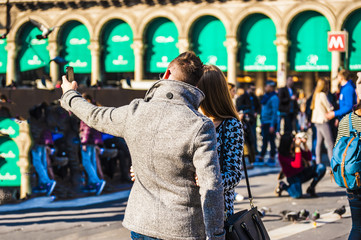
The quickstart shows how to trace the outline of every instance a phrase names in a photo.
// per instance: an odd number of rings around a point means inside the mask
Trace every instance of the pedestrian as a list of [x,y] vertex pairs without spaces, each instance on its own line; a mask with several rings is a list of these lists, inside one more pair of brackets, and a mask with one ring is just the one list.
[[[335,111],[331,111],[326,114],[327,119],[331,120],[332,119],[336,117],[339,121],[340,120],[347,114],[351,112],[353,107],[356,103],[357,99],[355,90],[355,86],[352,80],[346,80],[350,78],[350,73],[346,70],[342,69],[338,74],[337,77],[338,81],[341,86],[340,94],[339,99],[339,109]],[[336,121],[336,125],[338,125],[338,121]]]
[[[351,213],[352,224],[352,228],[348,240],[361,240],[361,189],[354,190],[346,189],[346,194],[349,202]],[[351,120],[353,128],[359,133],[361,132],[361,101],[353,108],[353,112],[351,116]],[[336,143],[337,144],[339,140],[343,137],[350,137],[349,122],[349,115],[347,115],[340,121]],[[356,83],[357,89],[357,95],[360,100],[361,98],[361,71],[356,75],[358,75],[358,79]]]
[[261,121],[262,139],[262,149],[260,154],[257,158],[254,164],[255,166],[259,166],[264,164],[264,157],[266,153],[269,142],[271,147],[270,156],[268,160],[267,165],[271,166],[275,166],[276,162],[275,163],[276,147],[275,142],[278,116],[279,100],[276,92],[275,91],[276,83],[271,80],[267,80],[265,88],[265,94],[261,100],[261,118],[260,116]]
[[222,71],[214,65],[204,66],[204,73],[198,84],[198,88],[205,94],[205,98],[200,106],[200,111],[212,120],[216,128],[217,136],[217,150],[219,160],[224,162],[220,163],[224,190],[225,211],[226,217],[231,216],[234,212],[235,188],[241,180],[242,175],[241,171],[242,167],[241,165],[243,154],[243,145],[244,141],[243,128],[242,124],[239,119],[238,114],[232,102],[231,95],[227,88],[227,81]]
[[[224,223],[224,205],[222,181],[216,148],[217,141],[215,127],[211,120],[198,112],[198,108],[205,95],[196,86],[203,73],[203,65],[199,58],[192,52],[186,52],[181,54],[170,63],[163,79],[155,83],[148,91],[144,99],[135,99],[128,105],[117,108],[111,107],[97,107],[87,102],[75,90],[77,86],[76,82],[69,83],[64,75],[63,79],[61,104],[64,108],[71,111],[92,128],[115,136],[122,137],[126,140],[132,157],[132,164],[135,174],[135,181],[129,197],[123,224],[126,228],[130,229],[132,239],[212,239],[216,240],[225,238]],[[197,174],[199,186],[194,181]]]
[[47,108],[48,107],[46,103],[42,103],[42,104],[32,107],[29,111],[30,118],[29,119],[30,132],[34,143],[34,145],[31,150],[32,159],[32,163],[38,176],[38,186],[34,188],[34,192],[45,192],[47,196],[51,195],[56,185],[56,181],[54,179],[54,175],[52,167],[50,163],[50,155],[52,151],[51,148],[54,144],[50,129],[49,123],[46,114],[48,113]]
[[[299,134],[294,138],[291,132],[285,132],[281,137],[279,151],[279,161],[282,168],[282,172],[287,178],[288,186],[284,181],[280,181],[275,191],[276,195],[281,196],[282,192],[286,190],[292,198],[298,198],[302,197],[302,184],[312,179],[311,185],[307,188],[306,193],[313,197],[317,197],[316,193],[315,188],[317,184],[323,177],[327,168],[321,163],[319,164],[310,165],[310,161],[312,160],[312,156],[310,151],[307,145],[307,139],[305,133]],[[301,145],[304,145],[302,150]]]
[[316,134],[317,138],[316,151],[316,162],[317,164],[321,163],[322,151],[322,144],[324,140],[325,146],[327,150],[329,161],[330,161],[332,157],[333,145],[334,144],[331,130],[328,119],[326,117],[326,113],[332,111],[333,107],[329,101],[327,97],[327,90],[329,89],[327,85],[329,82],[328,78],[319,78],[317,82],[315,90],[313,94],[311,105],[310,107],[312,111],[312,116],[311,120],[315,125],[317,133]]
[[251,144],[254,148],[255,155],[256,154],[258,154],[257,143],[257,134],[256,130],[257,126],[257,117],[261,110],[261,106],[258,98],[255,94],[255,86],[252,82],[247,88],[247,90],[240,96],[236,99],[236,109],[238,112],[242,111],[244,115],[248,115],[244,119],[246,122],[247,120],[250,127],[249,135],[250,135],[248,139],[252,142],[248,144]]
[[297,95],[296,90],[293,88],[294,86],[293,76],[289,76],[286,82],[286,86],[282,88],[280,88],[278,93],[280,104],[279,102],[279,107],[280,115],[281,119],[284,119],[284,123],[283,130],[285,132],[292,132],[297,130],[296,123],[296,118],[299,110],[297,102]]

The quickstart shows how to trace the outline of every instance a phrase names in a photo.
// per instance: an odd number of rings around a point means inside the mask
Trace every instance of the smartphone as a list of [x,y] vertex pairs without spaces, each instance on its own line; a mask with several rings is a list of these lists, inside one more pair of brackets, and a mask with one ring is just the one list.
[[74,72],[73,67],[69,66],[67,66],[66,69],[66,77],[69,82],[71,82],[75,80],[74,77]]

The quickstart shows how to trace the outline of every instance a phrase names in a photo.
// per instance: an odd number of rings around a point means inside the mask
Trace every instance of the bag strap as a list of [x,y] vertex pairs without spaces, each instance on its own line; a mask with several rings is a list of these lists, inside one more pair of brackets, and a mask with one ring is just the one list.
[[357,130],[353,128],[352,121],[352,113],[353,112],[349,113],[349,126],[350,136],[353,135],[357,135]]
[[[220,161],[221,171],[223,170],[224,152],[225,133],[225,131],[227,120],[224,120],[222,123],[222,129],[221,142]],[[254,208],[253,199],[251,192],[248,175],[247,171],[247,167],[245,162],[245,158],[243,156],[242,158],[243,170],[244,170],[246,182],[248,194],[249,199],[251,208]]]

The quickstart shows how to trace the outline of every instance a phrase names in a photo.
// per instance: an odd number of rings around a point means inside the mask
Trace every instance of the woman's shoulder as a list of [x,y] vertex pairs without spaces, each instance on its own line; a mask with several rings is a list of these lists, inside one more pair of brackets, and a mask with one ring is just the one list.
[[230,118],[226,120],[227,127],[228,126],[243,126],[241,121],[234,117],[232,118]]

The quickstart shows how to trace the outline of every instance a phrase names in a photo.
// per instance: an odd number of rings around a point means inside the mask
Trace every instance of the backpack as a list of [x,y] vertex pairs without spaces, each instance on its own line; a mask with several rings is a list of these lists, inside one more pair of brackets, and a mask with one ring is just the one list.
[[340,186],[352,190],[361,189],[361,180],[360,176],[361,172],[361,133],[358,133],[357,130],[353,129],[351,118],[352,112],[349,115],[349,122],[350,136],[341,138],[336,145],[333,150],[333,155],[331,161],[331,175],[333,175],[336,183]]

